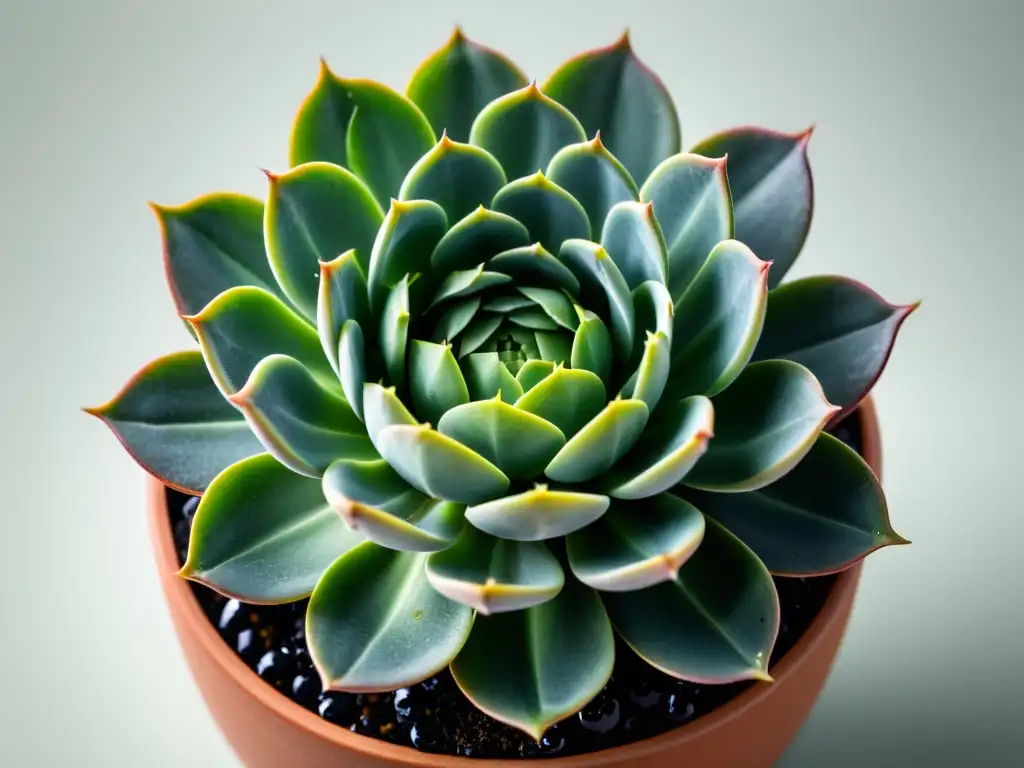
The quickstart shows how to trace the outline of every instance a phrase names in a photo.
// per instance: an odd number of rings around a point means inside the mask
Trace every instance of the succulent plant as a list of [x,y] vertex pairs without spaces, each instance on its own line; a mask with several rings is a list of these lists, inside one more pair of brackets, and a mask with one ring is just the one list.
[[379,82],[338,77],[325,65],[294,120],[288,171],[270,173],[266,201],[220,192],[175,208],[156,206],[171,294],[199,346],[149,363],[109,404],[95,409],[141,466],[168,486],[201,496],[181,576],[255,605],[309,599],[306,637],[325,688],[381,692],[417,683],[450,665],[455,681],[477,708],[535,737],[584,706],[606,685],[614,665],[613,631],[651,665],[677,678],[708,683],[770,679],[767,667],[780,622],[773,576],[837,573],[878,548],[906,542],[890,526],[883,492],[867,463],[823,429],[858,407],[884,368],[899,327],[916,305],[894,306],[854,281],[828,276],[780,282],[804,245],[813,212],[812,178],[805,149],[810,135],[741,127],[711,136],[684,153],[676,107],[664,84],[636,56],[628,38],[567,60],[542,86],[530,81],[508,58],[457,33],[414,73],[404,95]]

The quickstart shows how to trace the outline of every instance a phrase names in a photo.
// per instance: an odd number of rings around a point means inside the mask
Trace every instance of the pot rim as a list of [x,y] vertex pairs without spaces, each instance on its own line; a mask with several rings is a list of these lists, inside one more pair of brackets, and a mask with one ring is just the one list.
[[[409,768],[466,768],[483,763],[498,768],[523,768],[523,759],[484,759],[422,752],[411,747],[394,744],[352,732],[324,720],[265,683],[233,652],[206,616],[187,581],[175,578],[177,555],[167,509],[166,485],[154,477],[148,477],[150,526],[159,568],[170,571],[171,579],[165,579],[165,588],[179,591],[182,616],[188,630],[237,684],[275,716],[319,739],[351,752]],[[543,759],[544,765],[553,768],[597,768],[616,763],[627,756],[634,759],[650,754],[679,749],[743,714],[771,692],[771,687],[798,673],[805,659],[818,644],[826,629],[843,618],[838,610],[847,595],[856,589],[863,564],[862,559],[840,573],[823,607],[802,636],[771,672],[775,683],[757,683],[728,702],[688,724],[640,741],[575,756]],[[858,406],[864,459],[881,481],[881,446],[879,426],[873,400],[869,394]]]

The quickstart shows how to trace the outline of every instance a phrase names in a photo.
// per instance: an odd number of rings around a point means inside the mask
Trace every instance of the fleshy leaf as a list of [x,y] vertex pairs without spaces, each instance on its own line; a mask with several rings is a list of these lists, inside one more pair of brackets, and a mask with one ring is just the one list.
[[639,366],[623,391],[624,396],[643,401],[651,412],[655,409],[664,393],[671,367],[671,355],[670,344],[665,334],[660,331],[653,334],[648,331],[644,351]]
[[317,331],[275,295],[257,287],[240,286],[221,293],[195,316],[185,318],[195,332],[208,368],[216,384],[225,395],[233,395],[245,384],[256,365],[268,355],[283,354],[295,358],[313,373],[327,388],[340,389],[336,375],[324,353]]
[[594,313],[587,311],[574,336],[571,354],[571,368],[576,369],[583,369],[591,371],[599,377],[607,389],[609,385],[613,357],[611,336],[604,322]]
[[516,407],[539,416],[559,428],[568,440],[603,409],[606,401],[606,390],[599,377],[589,371],[557,367],[554,371],[529,388],[524,386],[525,394],[515,403]]
[[410,319],[408,276],[401,278],[388,295],[382,312],[379,336],[381,352],[389,380],[396,386],[405,386],[406,354],[408,346],[408,330]]
[[523,286],[517,286],[518,292],[532,300],[543,310],[545,314],[553,320],[561,327],[569,331],[574,332],[580,324],[580,319],[571,300],[561,291],[541,287]]
[[[516,375],[516,379],[522,387],[523,393],[527,392],[554,372],[556,368],[555,364],[551,361],[539,360],[527,360]],[[522,407],[516,400],[517,407]]]
[[494,256],[508,250],[525,246],[529,243],[529,234],[524,225],[508,215],[491,210],[481,206],[453,225],[436,246],[431,257],[433,272],[439,275],[446,275],[452,272],[474,268]]
[[685,485],[700,489],[721,492],[739,492],[756,490],[772,483],[790,471],[809,451],[825,425],[838,409],[827,401],[820,385],[811,372],[799,364],[782,360],[769,360],[750,364],[726,390],[712,399],[715,416],[715,435],[706,453],[683,480]]
[[550,252],[557,252],[564,241],[571,238],[589,239],[591,235],[590,224],[585,210],[569,193],[537,171],[534,175],[519,178],[511,182],[496,194],[492,204],[495,210],[514,217],[526,227],[532,240],[539,243]]
[[600,314],[599,308],[603,309],[612,335],[613,345],[617,355],[627,360],[634,346],[635,318],[632,299],[628,285],[615,263],[604,249],[596,244],[582,239],[571,239],[564,242],[559,252],[559,259],[567,265],[581,282],[583,305]]
[[501,497],[466,509],[466,520],[479,529],[493,536],[518,541],[541,541],[564,536],[591,524],[605,513],[611,501],[604,495],[573,491],[551,490],[545,485],[538,485],[532,490],[510,496]]
[[445,596],[474,609],[484,616],[511,611],[523,610],[554,598],[564,586],[565,577],[559,562],[543,544],[531,542],[516,542],[492,537],[467,524],[456,542],[450,548],[429,556],[426,565],[426,574],[432,586]]
[[580,291],[580,284],[574,274],[561,262],[539,243],[531,245],[507,250],[495,256],[485,264],[488,269],[510,275],[519,286],[527,285],[546,286],[559,288],[578,298]]
[[363,420],[363,384],[367,380],[366,369],[366,347],[364,335],[361,326],[354,320],[348,320],[342,328],[339,341],[338,355],[339,361],[339,377],[344,395],[357,418]]
[[508,183],[503,170],[496,159],[480,147],[453,141],[444,133],[438,144],[415,164],[403,183],[399,196],[400,200],[422,199],[434,201],[444,209],[448,222],[457,222],[481,206],[489,204],[498,190]]
[[329,68],[322,58],[317,83],[303,101],[295,117],[290,138],[290,165],[295,166],[315,161],[324,161],[344,167],[348,164],[346,147],[349,124],[355,109],[355,104],[344,84]]
[[558,323],[539,307],[533,306],[528,308],[514,311],[509,313],[507,319],[513,324],[530,330],[551,331],[557,331],[561,327]]
[[454,407],[441,417],[437,427],[438,431],[458,441],[491,462],[512,479],[529,479],[540,474],[565,443],[565,437],[557,427],[540,417],[511,405],[496,397],[488,400],[480,400]]
[[363,180],[382,207],[398,194],[402,183],[413,166],[436,142],[436,137],[427,119],[413,102],[387,86],[375,81],[363,79],[344,79],[343,84],[349,93],[355,108],[349,124],[346,147],[348,167]]
[[614,498],[635,500],[654,496],[668,490],[679,483],[706,452],[714,430],[714,410],[710,399],[699,395],[687,398],[657,412],[655,423],[645,432],[643,442],[617,466],[607,480],[608,494]]
[[651,205],[634,202],[624,202],[616,205],[609,211],[600,244],[615,263],[630,289],[634,289],[645,281],[654,281],[660,284],[667,284],[670,274],[666,241]]
[[108,403],[85,411],[103,420],[138,465],[167,485],[186,493],[200,494],[225,467],[263,451],[262,445],[252,433],[242,415],[228,403],[212,380],[200,351],[177,352],[156,359],[137,372]]
[[403,202],[393,200],[373,243],[368,272],[369,303],[372,311],[379,313],[388,294],[404,277],[424,274],[429,271],[429,256],[446,231],[447,221],[443,208],[430,200],[415,200]]
[[448,599],[435,590],[424,577],[425,553],[400,552],[366,541],[339,558],[329,567],[314,590],[307,608],[306,631],[310,655],[326,690],[358,692],[383,692],[414,684],[443,670],[463,647],[473,625],[474,614],[471,609]]
[[601,596],[616,630],[631,648],[651,665],[673,677],[701,684],[725,684],[745,680],[770,680],[767,670],[780,622],[778,597],[769,572],[748,547],[714,520],[706,518],[704,536],[698,548],[681,567],[676,579],[640,591],[624,592],[603,592]]
[[486,149],[499,160],[508,179],[518,179],[545,169],[558,151],[568,145],[586,141],[586,134],[575,116],[562,105],[541,93],[534,83],[491,101],[476,117],[471,128],[469,142]]
[[634,446],[641,436],[649,418],[649,410],[643,401],[627,399],[617,399],[607,404],[603,410],[574,435],[552,460],[545,470],[546,476],[555,481],[565,483],[581,483],[595,478],[606,472]]
[[665,85],[635,54],[630,44],[628,34],[624,34],[615,44],[579,54],[562,64],[543,85],[543,91],[577,116],[589,135],[599,131],[607,147],[622,163],[634,179],[640,184],[661,161],[680,151],[681,131],[675,105]]
[[471,322],[481,306],[481,298],[476,295],[454,304],[445,311],[438,323],[432,337],[434,341],[439,343],[449,341],[457,337]]
[[406,90],[407,95],[425,114],[436,132],[446,131],[456,141],[467,141],[474,119],[493,100],[527,85],[528,81],[524,73],[507,57],[466,37],[460,29],[456,29],[449,41],[423,61],[412,76]]
[[379,443],[381,432],[387,427],[398,425],[414,426],[418,424],[415,418],[408,410],[397,395],[394,387],[385,388],[379,384],[368,382],[363,386],[363,405],[365,425],[370,439],[376,449],[380,452]]
[[607,513],[591,525],[567,537],[567,552],[572,572],[580,581],[594,589],[612,592],[634,592],[676,579],[679,569],[695,552],[703,539],[705,528],[704,517],[692,504],[668,493],[662,493],[640,502],[613,501]]
[[306,317],[316,321],[320,278],[318,264],[330,262],[351,249],[365,272],[368,267],[372,244],[385,215],[363,182],[350,172],[330,163],[314,162],[301,165],[281,175],[268,174],[270,185],[264,219],[266,250],[273,273],[287,296]]
[[892,529],[882,488],[871,469],[856,452],[828,433],[822,433],[806,456],[791,471],[771,485],[749,493],[731,494],[707,493],[685,488],[685,496],[700,506],[703,511],[743,539],[774,574],[805,577],[841,572],[879,548],[909,543]]
[[535,307],[535,302],[527,298],[523,295],[497,295],[488,299],[485,305],[483,305],[486,310],[497,313],[506,313],[521,309]]
[[503,321],[501,316],[482,313],[471,322],[460,337],[459,344],[459,359],[464,358],[475,352],[485,344],[499,328]]
[[513,376],[496,352],[483,352],[466,355],[462,363],[463,371],[472,401],[487,400],[499,395],[504,402],[514,404],[523,395],[523,388],[515,376]]
[[672,367],[668,388],[676,398],[694,394],[715,395],[729,386],[751,358],[764,322],[767,293],[766,282],[770,264],[760,260],[743,244],[732,239],[716,245],[703,267],[675,307],[672,343]]
[[380,453],[410,485],[435,498],[467,504],[481,503],[504,493],[509,486],[509,478],[490,462],[462,444],[432,429],[427,425],[392,425],[381,430],[377,439],[377,446]]
[[573,196],[583,207],[587,213],[594,239],[600,239],[608,213],[616,204],[626,201],[637,201],[638,189],[625,167],[606,149],[598,132],[592,141],[571,145],[560,150],[552,159],[546,170],[546,176]]
[[486,271],[482,264],[474,269],[452,272],[443,281],[435,294],[432,307],[443,301],[475,295],[485,290],[511,282],[511,277],[503,273]]
[[228,193],[216,193],[198,197],[181,206],[169,207],[151,204],[159,222],[163,246],[165,271],[175,307],[179,314],[186,315],[197,312],[224,290],[242,285],[256,286],[283,296],[267,260],[263,236],[264,205],[260,200],[243,195]]
[[421,422],[436,424],[446,412],[455,407],[469,402],[469,394],[465,380],[450,347],[446,345],[414,340],[411,345],[409,360],[409,383],[413,407]]
[[597,695],[610,679],[614,663],[614,638],[607,614],[598,595],[572,579],[567,579],[563,588],[554,599],[524,610],[477,617],[470,639],[452,663],[451,669],[457,685],[477,708],[499,721],[520,729],[538,741],[550,726],[580,710]]
[[320,263],[320,283],[317,307],[317,326],[324,352],[335,371],[340,374],[338,348],[342,328],[350,319],[364,325],[369,319],[366,277],[357,259],[356,251],[351,249],[332,261]]
[[350,527],[383,547],[408,551],[439,551],[451,545],[463,527],[463,506],[431,499],[406,483],[385,460],[356,460],[345,459],[332,463],[323,476],[323,495]]
[[637,331],[662,332],[671,342],[673,334],[675,306],[665,285],[657,281],[646,281],[638,286],[632,291],[631,298],[634,310]]
[[810,129],[797,134],[786,134],[759,128],[746,127],[730,130],[708,137],[689,151],[712,159],[728,156],[727,169],[735,217],[735,238],[745,243],[761,258],[774,263],[768,285],[770,289],[779,284],[800,253],[809,230],[813,212],[813,182],[806,149],[811,133]]
[[270,355],[257,365],[245,386],[229,398],[243,413],[250,427],[266,448],[275,458],[294,472],[311,477],[320,477],[329,465],[338,457],[376,458],[376,453],[360,421],[344,398],[320,385],[310,372],[293,358],[283,355]]
[[817,276],[794,281],[769,292],[765,324],[752,359],[763,360],[778,358],[791,360],[807,367],[818,379],[829,401],[844,408],[841,415],[853,411],[872,388],[884,369],[901,325],[919,304],[894,307],[869,288],[846,278],[830,276]]
[[658,166],[640,190],[640,199],[653,205],[654,213],[662,230],[668,250],[668,285],[671,296],[678,302],[704,264],[713,248],[720,242],[734,238],[733,206],[725,157],[710,159],[695,154],[681,153],[669,158]]
[[324,572],[337,557],[363,541],[363,537],[349,529],[324,500],[319,481],[297,475],[265,452],[242,460],[221,472],[210,484],[199,504],[192,525],[187,559],[179,575],[203,584],[225,595],[253,604],[275,604],[299,600],[309,595]]

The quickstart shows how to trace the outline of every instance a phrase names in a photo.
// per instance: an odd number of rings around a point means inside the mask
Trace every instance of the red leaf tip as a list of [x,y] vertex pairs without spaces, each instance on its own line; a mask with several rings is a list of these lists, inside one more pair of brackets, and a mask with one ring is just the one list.
[[613,46],[614,49],[626,51],[632,51],[632,45],[631,40],[630,29],[628,25]]
[[258,169],[263,173],[271,184],[275,184],[280,176],[274,173],[270,170],[263,168]]
[[797,141],[801,148],[805,150],[816,128],[816,124],[812,124],[797,136]]

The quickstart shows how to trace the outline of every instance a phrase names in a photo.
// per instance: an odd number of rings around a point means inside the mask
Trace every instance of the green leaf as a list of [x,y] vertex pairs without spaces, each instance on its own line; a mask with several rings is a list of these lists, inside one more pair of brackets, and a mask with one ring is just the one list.
[[680,151],[681,131],[674,103],[665,85],[635,54],[630,44],[628,34],[624,34],[615,44],[583,53],[565,62],[551,76],[541,89],[576,115],[589,135],[599,131],[608,149],[619,159],[635,180],[642,182],[661,161]]
[[241,414],[227,402],[212,380],[200,352],[189,351],[175,353],[155,359],[135,374],[109,403],[85,411],[101,419],[138,464],[163,483],[186,493],[200,494],[223,468],[263,451],[262,445],[251,431]]
[[735,238],[745,243],[763,259],[773,263],[768,288],[778,285],[798,256],[806,239],[813,213],[813,180],[807,156],[807,146],[811,133],[810,129],[797,134],[786,134],[759,128],[746,127],[729,130],[709,137],[691,149],[691,153],[717,158],[728,156],[727,171],[735,215]]
[[424,578],[425,553],[400,552],[366,542],[337,559],[328,569],[312,594],[307,610],[306,633],[310,655],[326,690],[357,692],[383,692],[414,684],[442,671],[463,647],[473,626],[474,614],[472,610],[441,595]]
[[573,339],[573,334],[565,332],[535,331],[534,336],[539,355],[542,359],[550,361],[560,365],[570,364]]
[[778,597],[769,572],[748,547],[712,519],[706,519],[704,536],[698,548],[681,567],[676,579],[639,591],[602,593],[602,599],[616,631],[639,656],[666,674],[695,683],[713,685],[749,680],[770,680],[767,670],[780,622]]
[[268,174],[270,185],[264,219],[266,250],[273,273],[286,295],[306,317],[316,320],[319,289],[319,263],[326,263],[353,249],[361,267],[367,269],[373,242],[385,214],[364,184],[351,172],[330,163],[314,162],[301,165],[281,175]]
[[454,304],[446,310],[438,322],[432,337],[435,342],[444,342],[453,340],[465,329],[481,307],[481,298],[476,295]]
[[400,200],[422,199],[434,201],[442,207],[449,222],[457,222],[481,206],[489,204],[498,190],[506,184],[507,180],[501,166],[495,158],[482,148],[453,141],[444,133],[438,144],[414,165],[402,185],[399,195]]
[[374,312],[379,312],[388,294],[404,277],[425,274],[429,269],[429,256],[446,231],[447,221],[444,211],[439,205],[428,200],[416,200],[404,202],[393,201],[373,244],[368,271],[369,308]]
[[536,303],[522,295],[498,295],[488,299],[483,308],[491,312],[505,314],[520,309],[536,307]]
[[500,53],[469,39],[457,28],[447,44],[429,56],[415,71],[406,90],[408,97],[422,109],[437,133],[446,130],[455,141],[467,141],[475,117],[493,100],[527,85],[527,78],[512,61]]
[[665,334],[660,331],[652,334],[648,331],[644,351],[638,368],[623,390],[623,396],[643,401],[652,412],[660,401],[669,377],[671,362],[670,344]]
[[243,413],[250,427],[271,455],[294,472],[310,477],[319,477],[334,460],[341,457],[362,458],[376,458],[376,453],[360,421],[344,398],[320,385],[310,372],[293,358],[283,355],[270,355],[258,364],[244,387],[229,398]]
[[397,195],[404,179],[414,165],[436,143],[436,137],[427,119],[416,105],[398,92],[378,82],[362,79],[347,79],[342,81],[349,93],[355,108],[349,124],[346,147],[348,166],[364,181],[382,207]]
[[338,351],[342,327],[351,319],[363,325],[369,320],[366,279],[353,248],[332,261],[320,263],[320,283],[317,307],[317,327],[324,352],[335,371],[340,374]]
[[601,244],[618,268],[631,291],[647,280],[667,285],[670,274],[666,241],[651,205],[634,202],[624,202],[616,205],[611,209],[605,223]]
[[159,222],[163,246],[165,271],[177,313],[184,315],[196,313],[224,290],[243,285],[256,286],[283,296],[268,262],[263,237],[264,204],[255,198],[231,193],[215,193],[196,198],[177,208],[150,204]]
[[381,546],[408,551],[438,551],[446,548],[454,542],[464,524],[464,506],[429,498],[406,483],[385,460],[354,460],[345,459],[332,463],[323,476],[323,495],[350,527]]
[[460,443],[432,429],[427,425],[392,425],[381,430],[377,439],[378,451],[410,485],[435,498],[467,504],[477,504],[493,498],[505,492],[509,486],[509,478],[489,461]]
[[559,562],[542,543],[517,542],[490,537],[472,526],[465,526],[458,540],[450,548],[429,556],[426,565],[426,574],[432,586],[446,597],[471,607],[484,616],[513,611],[520,611],[553,599],[563,589],[565,578]]
[[607,513],[592,525],[571,534],[567,539],[567,553],[573,574],[584,584],[601,591],[626,593],[644,590],[661,583],[675,581],[680,568],[699,547],[705,532],[704,517],[692,504],[668,493],[662,493],[640,502],[613,501]]
[[480,349],[494,334],[499,328],[504,320],[498,315],[482,314],[471,322],[459,339],[459,359],[465,358]]
[[568,146],[560,150],[552,159],[546,170],[546,176],[564,189],[580,202],[587,214],[594,238],[600,239],[608,212],[618,203],[638,200],[638,191],[636,185],[626,169],[605,147],[598,132],[592,141]]
[[315,161],[323,161],[344,167],[348,164],[346,144],[349,125],[355,108],[355,104],[343,82],[330,69],[321,57],[319,77],[316,85],[303,101],[294,120],[290,140],[290,165],[295,166]]
[[479,400],[452,408],[439,419],[438,431],[456,440],[491,462],[511,479],[529,479],[540,474],[565,443],[565,437],[558,428],[542,418],[508,404],[498,397],[487,400]]
[[519,293],[535,302],[546,314],[560,326],[568,331],[575,332],[580,324],[580,319],[577,313],[573,302],[562,291],[546,288],[527,286],[516,286]]
[[478,617],[468,641],[450,666],[457,685],[476,707],[497,720],[522,730],[538,742],[550,726],[580,710],[601,691],[610,678],[614,664],[614,637],[607,615],[597,594],[569,578],[560,593],[551,600],[525,610]]
[[216,384],[225,396],[233,395],[245,384],[256,365],[268,355],[283,354],[295,358],[311,371],[321,383],[329,388],[338,389],[337,377],[323,351],[319,336],[314,328],[273,294],[254,286],[240,286],[221,293],[196,315],[185,317],[198,338],[206,364]]
[[539,541],[557,538],[590,525],[608,510],[610,501],[605,495],[565,490],[549,490],[547,485],[537,484],[534,489],[514,495],[501,497],[481,504],[469,507],[466,511],[466,520],[479,529],[493,536],[518,541]]
[[435,248],[431,257],[432,272],[439,275],[472,268],[505,251],[527,245],[529,241],[529,234],[524,226],[513,218],[481,206],[453,225]]
[[448,410],[469,402],[469,394],[465,380],[450,347],[446,345],[414,340],[410,348],[409,381],[413,407],[422,422],[436,424]]
[[474,269],[453,272],[448,275],[437,290],[430,308],[450,299],[468,297],[497,286],[503,285],[511,282],[511,277],[503,273],[486,271],[482,264]]
[[539,243],[550,252],[557,252],[565,240],[572,238],[589,239],[592,234],[585,209],[569,193],[545,177],[540,170],[533,175],[519,178],[509,183],[496,194],[492,204],[494,209],[511,216],[521,222],[527,229],[532,240]]
[[504,402],[514,404],[523,395],[523,388],[501,360],[497,352],[481,352],[467,355],[462,361],[463,371],[472,401],[487,400],[499,395]]
[[[673,301],[664,284],[656,281],[646,281],[638,286],[632,291],[631,299],[634,310],[637,331],[647,331],[661,333],[670,341],[672,340],[675,308]],[[642,338],[638,332],[638,340]]]
[[396,386],[405,387],[406,355],[408,344],[408,330],[410,319],[408,276],[401,278],[388,295],[382,314],[379,334],[380,348],[390,382]]
[[385,388],[379,384],[368,382],[363,386],[363,407],[365,424],[369,438],[379,453],[380,449],[379,444],[381,432],[387,427],[398,425],[416,426],[418,422],[405,406],[397,395],[394,387]]
[[324,499],[319,481],[297,475],[267,454],[259,454],[242,460],[228,467],[213,480],[200,501],[192,524],[187,560],[178,575],[207,586],[224,595],[252,604],[278,604],[299,600],[309,595],[324,572],[338,556],[356,546],[363,540],[360,535],[349,530]]
[[[529,391],[538,384],[554,372],[556,367],[554,362],[543,360],[527,360],[516,375],[516,379],[522,387],[522,392],[524,393]],[[514,403],[518,407],[522,407],[518,400]]]
[[615,353],[626,360],[631,353],[634,344],[635,318],[629,286],[615,263],[601,246],[583,239],[571,239],[564,242],[559,252],[559,257],[577,277],[581,283],[583,304],[609,321]]
[[576,369],[584,369],[595,373],[601,380],[607,389],[610,383],[610,377],[613,358],[611,335],[602,320],[592,312],[587,311],[584,319],[576,331],[573,342],[571,354],[571,368]]
[[643,440],[613,471],[606,483],[608,494],[614,498],[635,500],[656,496],[678,484],[706,452],[714,429],[714,409],[709,399],[700,395],[687,398],[659,411],[653,425],[645,432]]
[[550,331],[556,331],[560,329],[560,325],[553,319],[542,309],[536,305],[529,308],[518,310],[509,313],[507,318],[510,323],[529,330]]
[[671,296],[677,302],[695,278],[714,247],[720,242],[734,238],[733,204],[725,158],[710,159],[693,154],[681,153],[669,158],[660,164],[640,190],[640,200],[652,204],[668,249],[668,285]]
[[528,388],[524,386],[525,394],[515,403],[515,407],[539,416],[559,428],[568,440],[601,411],[605,404],[606,391],[601,379],[590,371],[557,367],[554,371],[537,383]]
[[791,471],[771,485],[752,492],[735,494],[708,493],[687,489],[684,494],[706,513],[742,539],[757,555],[772,573],[787,576],[816,576],[843,571],[879,548],[910,543],[892,529],[883,490],[872,470],[856,452],[828,433],[822,433],[804,458]]
[[897,306],[890,304],[866,286],[842,277],[818,276],[794,281],[769,292],[765,324],[752,359],[763,360],[778,358],[791,360],[807,367],[818,379],[829,401],[843,407],[843,413],[852,412],[872,388],[884,369],[902,324],[919,304]]
[[558,151],[568,145],[586,141],[586,133],[574,115],[562,105],[541,93],[534,82],[527,86],[491,101],[478,115],[472,125],[468,142],[488,150],[501,163],[508,179],[519,179],[545,169]]
[[723,492],[739,492],[756,490],[772,483],[789,472],[809,451],[825,425],[838,409],[827,401],[818,382],[810,371],[796,363],[780,360],[768,360],[749,365],[731,386],[712,400],[715,414],[715,436],[703,457],[683,480],[685,485],[699,489]]
[[607,404],[605,408],[572,437],[552,460],[545,470],[546,476],[555,481],[565,483],[581,483],[595,478],[606,472],[634,446],[641,436],[649,418],[649,410],[641,400],[617,399]]
[[357,418],[363,420],[363,384],[367,380],[366,369],[365,341],[361,326],[354,320],[348,320],[342,328],[339,341],[339,377],[345,397]]
[[672,367],[668,388],[678,399],[693,394],[716,395],[731,384],[751,358],[764,322],[767,292],[766,283],[769,263],[760,261],[746,246],[736,240],[721,242],[713,249],[704,266],[675,307],[672,347]]
[[488,261],[485,266],[490,270],[510,275],[519,286],[528,285],[547,286],[559,288],[573,296],[578,297],[580,292],[580,283],[571,271],[539,243],[508,250],[497,255]]

